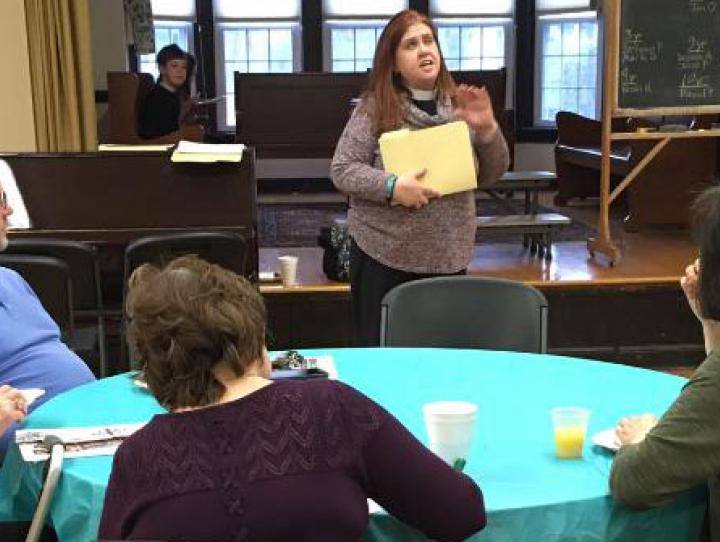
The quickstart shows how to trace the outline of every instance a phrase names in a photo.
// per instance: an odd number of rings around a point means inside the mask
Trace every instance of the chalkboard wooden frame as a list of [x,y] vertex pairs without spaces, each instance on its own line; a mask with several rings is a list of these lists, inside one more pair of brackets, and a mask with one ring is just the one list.
[[[607,86],[605,91],[612,91],[612,100],[610,101],[613,117],[623,117],[627,116],[640,117],[672,115],[696,115],[720,113],[720,88],[715,89],[717,94],[713,97],[717,100],[717,104],[693,105],[672,105],[658,104],[640,108],[621,105],[620,87],[622,76],[621,68],[622,14],[625,3],[640,0],[608,0],[605,5],[611,9],[605,9],[606,17],[606,38],[611,46],[608,61],[612,63],[612,80],[606,80]],[[652,53],[653,47],[645,47],[646,52]],[[662,14],[656,14],[651,17],[662,17]],[[607,6],[610,2],[613,6]],[[720,5],[717,12],[720,13]]]
[[[637,177],[648,164],[674,139],[720,137],[720,130],[690,130],[682,132],[612,132],[612,121],[614,117],[634,116],[691,115],[720,113],[720,104],[708,106],[677,107],[619,108],[618,89],[620,58],[620,23],[622,2],[631,0],[604,0],[603,9],[605,20],[604,64],[601,155],[600,204],[597,231],[597,236],[587,239],[587,250],[593,258],[597,253],[606,256],[611,267],[620,259],[621,253],[618,247],[612,241],[609,222],[610,206]],[[654,145],[612,192],[610,190],[610,154],[612,142],[620,140],[641,140],[655,140]]]

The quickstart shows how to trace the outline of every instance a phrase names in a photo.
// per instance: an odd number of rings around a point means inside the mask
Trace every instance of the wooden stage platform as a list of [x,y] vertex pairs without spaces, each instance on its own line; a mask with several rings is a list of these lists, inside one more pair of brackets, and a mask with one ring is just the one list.
[[[540,289],[549,300],[549,329],[548,346],[551,353],[577,356],[663,369],[686,373],[704,358],[701,330],[687,306],[678,282],[685,266],[696,257],[696,250],[687,231],[657,230],[623,235],[615,241],[622,247],[623,258],[612,268],[604,260],[590,258],[584,242],[562,242],[554,244],[552,261],[532,256],[520,244],[487,244],[478,246],[469,269],[470,274],[508,278],[525,282]],[[260,286],[268,305],[273,348],[339,346],[351,345],[351,321],[349,287],[346,283],[329,282],[321,270],[322,248],[269,248],[260,250],[260,270],[277,270],[277,256],[288,253],[299,256],[299,285],[293,289],[271,284]]]

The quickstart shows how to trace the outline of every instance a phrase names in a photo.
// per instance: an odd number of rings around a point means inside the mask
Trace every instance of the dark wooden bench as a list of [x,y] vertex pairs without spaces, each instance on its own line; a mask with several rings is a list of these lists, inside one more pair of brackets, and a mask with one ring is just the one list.
[[555,213],[540,213],[528,215],[509,215],[481,216],[477,217],[477,227],[484,230],[522,233],[524,237],[523,246],[529,246],[531,254],[543,256],[548,260],[552,259],[552,237],[553,233],[569,225],[571,221],[568,217]]

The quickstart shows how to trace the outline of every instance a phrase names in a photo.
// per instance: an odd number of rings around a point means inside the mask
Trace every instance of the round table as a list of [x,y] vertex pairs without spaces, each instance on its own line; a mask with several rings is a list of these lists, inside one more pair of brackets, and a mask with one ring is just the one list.
[[[556,459],[549,410],[556,406],[581,406],[592,410],[588,434],[612,427],[623,415],[646,412],[662,414],[678,394],[686,380],[667,374],[607,363],[546,355],[473,350],[378,348],[304,351],[309,355],[332,355],[340,379],[363,392],[389,410],[418,437],[427,443],[421,411],[423,403],[439,400],[473,401],[479,408],[473,448],[465,470],[484,491],[489,526],[471,540],[478,541],[517,541],[697,540],[705,508],[705,494],[702,488],[684,495],[664,507],[637,513],[616,505],[608,493],[608,476],[613,455],[586,442],[582,460]],[[134,385],[129,375],[120,375],[80,387],[58,396],[34,412],[25,423],[28,428],[87,426],[145,421],[163,410],[150,394]],[[111,457],[67,459],[49,516],[62,542],[84,542],[95,538],[111,463]],[[42,465],[23,463],[15,446],[9,452],[0,475],[0,520],[26,520],[31,514],[41,487]],[[385,513],[373,514],[364,541],[425,540],[421,535]]]

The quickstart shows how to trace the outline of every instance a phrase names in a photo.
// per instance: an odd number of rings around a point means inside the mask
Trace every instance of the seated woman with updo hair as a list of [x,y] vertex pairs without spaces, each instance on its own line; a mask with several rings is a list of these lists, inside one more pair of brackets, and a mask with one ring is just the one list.
[[271,381],[271,367],[265,347],[266,313],[260,293],[242,277],[192,256],[178,258],[162,269],[148,264],[137,269],[130,279],[128,300],[129,336],[136,359],[142,363],[149,390],[169,412],[156,417],[122,444],[115,456],[99,531],[100,539],[143,539],[204,542],[215,541],[359,541],[368,525],[367,498],[372,498],[390,513],[436,540],[460,542],[486,525],[482,493],[470,478],[448,466],[419,442],[387,411],[348,385],[325,379]]

